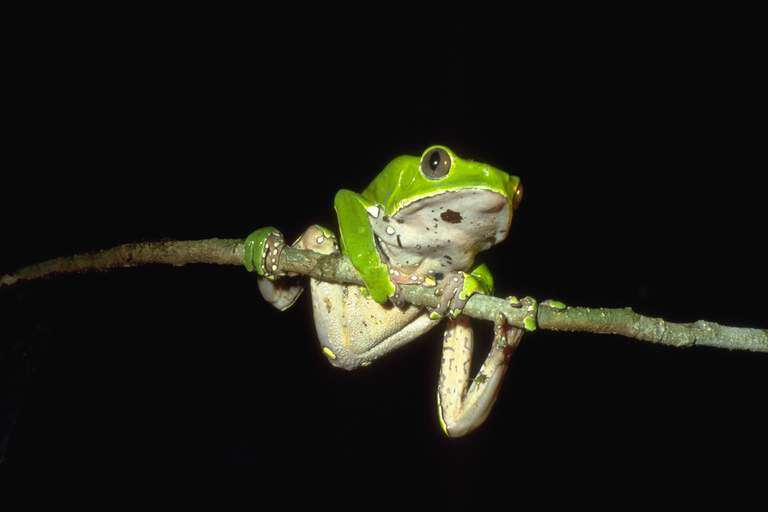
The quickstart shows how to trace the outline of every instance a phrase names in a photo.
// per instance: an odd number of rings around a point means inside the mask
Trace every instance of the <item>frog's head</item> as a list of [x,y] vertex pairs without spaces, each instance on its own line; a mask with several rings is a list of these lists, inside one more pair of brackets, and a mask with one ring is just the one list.
[[523,195],[523,189],[520,179],[488,164],[462,159],[447,147],[438,145],[429,147],[420,157],[400,157],[393,163],[400,167],[400,184],[389,199],[391,207],[390,211],[396,211],[418,200],[451,191],[458,191],[474,189],[490,191],[500,196],[499,209],[506,205],[511,212],[519,206]]

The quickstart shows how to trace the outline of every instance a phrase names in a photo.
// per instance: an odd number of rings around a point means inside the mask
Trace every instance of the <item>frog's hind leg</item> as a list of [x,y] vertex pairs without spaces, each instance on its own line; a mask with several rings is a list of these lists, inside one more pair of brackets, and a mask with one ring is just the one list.
[[344,285],[312,280],[312,301],[316,329],[322,350],[332,365],[349,370],[368,365],[380,357],[405,345],[428,331],[440,322],[430,319],[423,309],[413,306],[402,308],[379,304],[369,297],[361,287]]
[[[310,279],[313,310],[316,329],[322,350],[332,365],[350,370],[367,365],[382,356],[408,343],[435,326],[438,322],[430,319],[423,309],[415,306],[401,308],[375,302],[361,286],[345,285]],[[279,270],[280,253],[285,245],[282,234],[274,228],[263,228],[251,234],[246,241],[245,268],[259,273],[259,288],[264,298],[278,309],[284,310],[293,305],[303,290],[301,283],[297,278]],[[293,247],[308,250],[327,255],[339,253],[339,247],[333,232],[321,226],[315,225],[310,227],[294,242]]]
[[[312,279],[310,283],[315,324],[322,351],[333,366],[349,370],[368,365],[380,357],[410,342],[434,327],[438,322],[430,319],[423,309],[415,306],[395,307],[390,304],[380,304],[371,298],[364,287],[353,285],[345,285]],[[337,252],[338,248],[332,232],[310,232],[311,227],[297,243],[303,248],[326,254]]]
[[437,397],[437,407],[441,426],[446,434],[451,437],[457,437],[467,434],[482,424],[489,414],[498,394],[512,354],[519,343],[522,331],[516,328],[508,328],[501,318],[496,324],[495,336],[489,353],[474,379],[470,383],[470,369],[473,346],[473,333],[467,316],[461,316],[454,320],[449,320],[444,337],[443,350]]

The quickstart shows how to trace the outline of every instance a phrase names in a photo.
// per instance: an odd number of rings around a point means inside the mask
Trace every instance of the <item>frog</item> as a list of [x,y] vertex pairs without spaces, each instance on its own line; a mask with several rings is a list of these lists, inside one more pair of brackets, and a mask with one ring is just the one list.
[[[335,195],[334,205],[340,236],[324,226],[312,225],[293,242],[293,247],[328,255],[340,253],[348,258],[360,276],[365,286],[332,283],[312,278],[309,285],[315,326],[320,349],[332,366],[347,370],[362,368],[419,338],[445,320],[441,361],[436,396],[437,419],[442,430],[448,437],[460,437],[473,431],[485,422],[496,400],[511,357],[520,342],[524,330],[535,330],[535,308],[531,298],[509,300],[511,304],[531,310],[522,329],[509,325],[500,313],[494,323],[494,339],[485,359],[473,378],[470,374],[474,340],[470,318],[461,312],[473,294],[494,294],[494,279],[487,265],[475,263],[477,255],[506,240],[514,214],[521,204],[523,189],[520,178],[488,164],[462,158],[446,146],[436,145],[428,147],[420,156],[404,155],[393,158],[361,193],[341,188]],[[289,273],[280,270],[280,255],[286,244],[283,234],[271,226],[253,231],[245,241],[244,262],[247,269],[258,274],[259,290],[266,301],[282,311],[294,305],[305,286]],[[438,299],[436,307],[423,307],[409,304],[403,300],[403,288],[414,285],[431,287]]]

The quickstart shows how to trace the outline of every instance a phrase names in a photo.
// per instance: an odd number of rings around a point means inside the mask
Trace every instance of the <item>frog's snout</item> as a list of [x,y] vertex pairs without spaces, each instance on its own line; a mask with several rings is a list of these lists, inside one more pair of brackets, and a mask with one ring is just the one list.
[[520,179],[515,176],[510,176],[510,179],[508,183],[508,196],[514,210],[518,208],[522,200],[523,196],[523,186]]
[[516,210],[517,209],[522,201],[523,197],[523,187],[522,183],[518,181],[518,182],[513,198],[513,206]]

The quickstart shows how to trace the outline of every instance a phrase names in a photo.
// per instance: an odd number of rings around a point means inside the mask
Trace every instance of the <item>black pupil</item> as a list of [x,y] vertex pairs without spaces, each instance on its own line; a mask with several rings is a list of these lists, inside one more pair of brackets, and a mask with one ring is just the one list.
[[440,155],[438,151],[433,151],[429,157],[429,163],[430,169],[434,171],[438,166],[440,162]]

